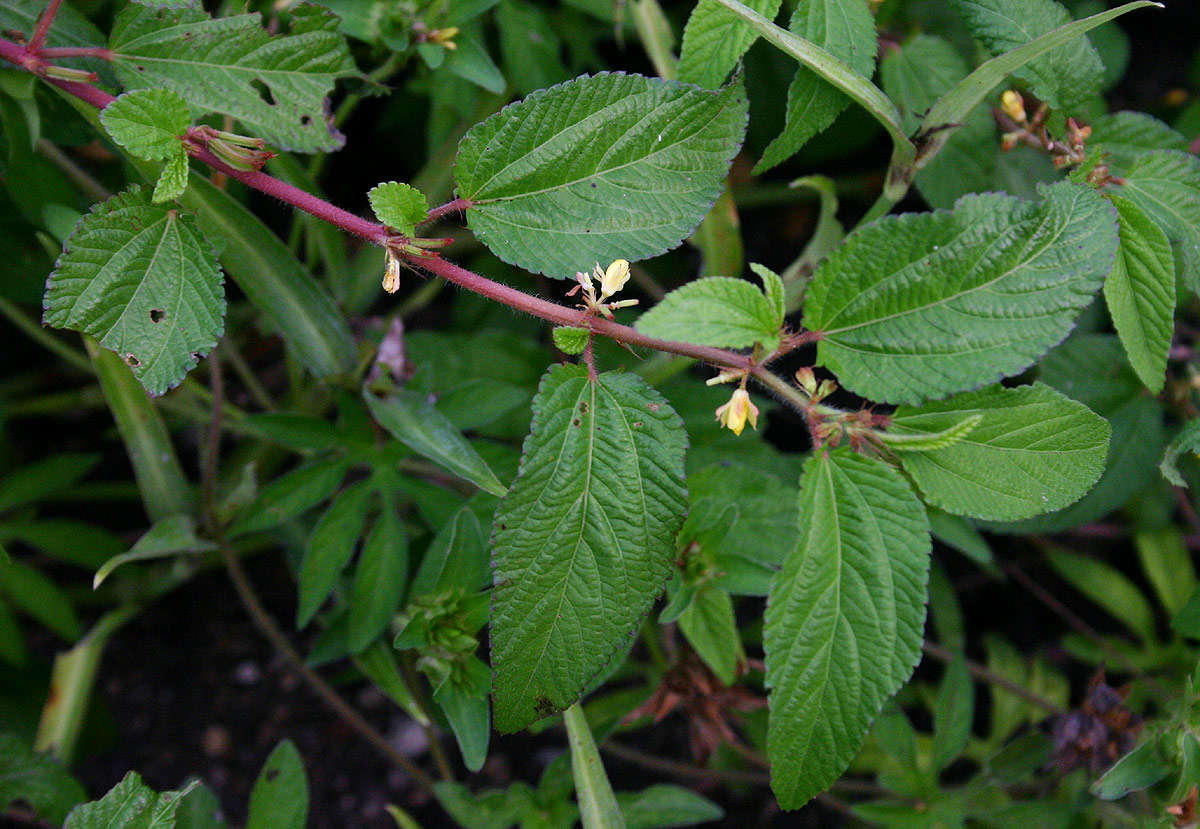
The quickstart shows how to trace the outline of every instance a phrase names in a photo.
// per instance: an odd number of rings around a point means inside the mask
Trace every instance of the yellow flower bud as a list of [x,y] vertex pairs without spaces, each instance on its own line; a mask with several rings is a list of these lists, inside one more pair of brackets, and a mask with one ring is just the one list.
[[1001,100],[1002,108],[1005,113],[1018,124],[1025,124],[1027,119],[1027,115],[1021,95],[1014,90],[1009,89],[1002,94]]
[[630,263],[624,259],[617,259],[612,262],[605,271],[601,279],[601,300],[613,295],[621,290],[630,278]]
[[747,421],[756,429],[759,410],[752,402],[747,391],[742,387],[733,392],[729,402],[716,409],[716,417],[722,426],[729,429],[740,436]]

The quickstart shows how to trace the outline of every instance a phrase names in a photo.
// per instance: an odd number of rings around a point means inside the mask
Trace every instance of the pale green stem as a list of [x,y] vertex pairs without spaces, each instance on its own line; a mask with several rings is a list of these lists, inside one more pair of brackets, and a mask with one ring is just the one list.
[[577,798],[583,829],[624,829],[625,823],[605,771],[581,705],[578,701],[565,711],[563,715],[567,731]]
[[677,59],[673,52],[675,38],[669,22],[657,0],[635,0],[632,4],[632,15],[638,35],[657,74],[665,80],[675,80],[677,76]]

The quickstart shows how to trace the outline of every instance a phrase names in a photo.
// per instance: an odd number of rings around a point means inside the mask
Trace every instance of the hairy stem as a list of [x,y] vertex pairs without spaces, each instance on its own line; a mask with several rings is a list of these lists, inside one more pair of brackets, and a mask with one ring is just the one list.
[[27,51],[36,54],[41,50],[47,35],[60,7],[62,0],[51,0],[39,18],[35,29],[27,45]]

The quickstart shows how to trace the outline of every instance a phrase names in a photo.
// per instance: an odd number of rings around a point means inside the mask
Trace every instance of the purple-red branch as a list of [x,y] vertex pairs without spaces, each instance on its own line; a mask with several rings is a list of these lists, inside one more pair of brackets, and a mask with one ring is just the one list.
[[[528,294],[470,271],[433,253],[419,254],[397,249],[397,254],[409,264],[487,298],[555,324],[581,327],[623,343],[676,354],[708,363],[751,372],[757,365],[751,356],[733,351],[649,337],[631,327]],[[383,246],[389,242],[390,235],[386,226],[360,217],[287,183],[259,171],[244,171],[230,168],[204,146],[192,143],[191,154],[215,170],[258,191],[274,197],[373,244]],[[33,50],[0,37],[0,58],[36,74],[68,93],[102,110],[114,100],[113,96],[91,84],[44,77],[40,71],[45,65]],[[429,220],[469,207],[469,200],[457,199],[429,212]],[[42,19],[51,18],[58,4],[53,3]]]
[[36,55],[44,44],[46,37],[61,4],[62,0],[51,0],[39,18],[35,29],[29,41],[27,48],[30,53]]

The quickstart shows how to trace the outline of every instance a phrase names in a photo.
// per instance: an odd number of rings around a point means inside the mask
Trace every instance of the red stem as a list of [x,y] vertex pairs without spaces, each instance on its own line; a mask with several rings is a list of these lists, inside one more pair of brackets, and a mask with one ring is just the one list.
[[457,198],[453,200],[430,210],[427,216],[419,225],[422,225],[433,222],[445,215],[452,212],[464,211],[470,207],[472,203],[469,199],[461,198]]
[[92,57],[110,61],[113,57],[113,51],[103,47],[51,47],[38,50],[38,56],[44,58]]
[[62,0],[51,0],[39,18],[35,29],[27,45],[27,50],[32,54],[37,55],[43,44],[60,6]]
[[[528,294],[470,271],[435,255],[421,255],[396,251],[408,264],[434,274],[482,296],[555,324],[590,328],[593,332],[627,344],[677,354],[708,363],[751,371],[755,364],[751,356],[732,351],[648,337],[633,328]],[[193,144],[192,151],[195,157],[217,171],[376,245],[386,245],[390,237],[384,225],[364,219],[287,183],[259,171],[243,171],[230,168],[203,146]],[[48,82],[101,110],[115,98],[91,84],[47,78]],[[30,72],[39,61],[29,50],[5,39],[0,39],[0,57]],[[470,202],[455,200],[432,211],[431,216],[465,208]]]

